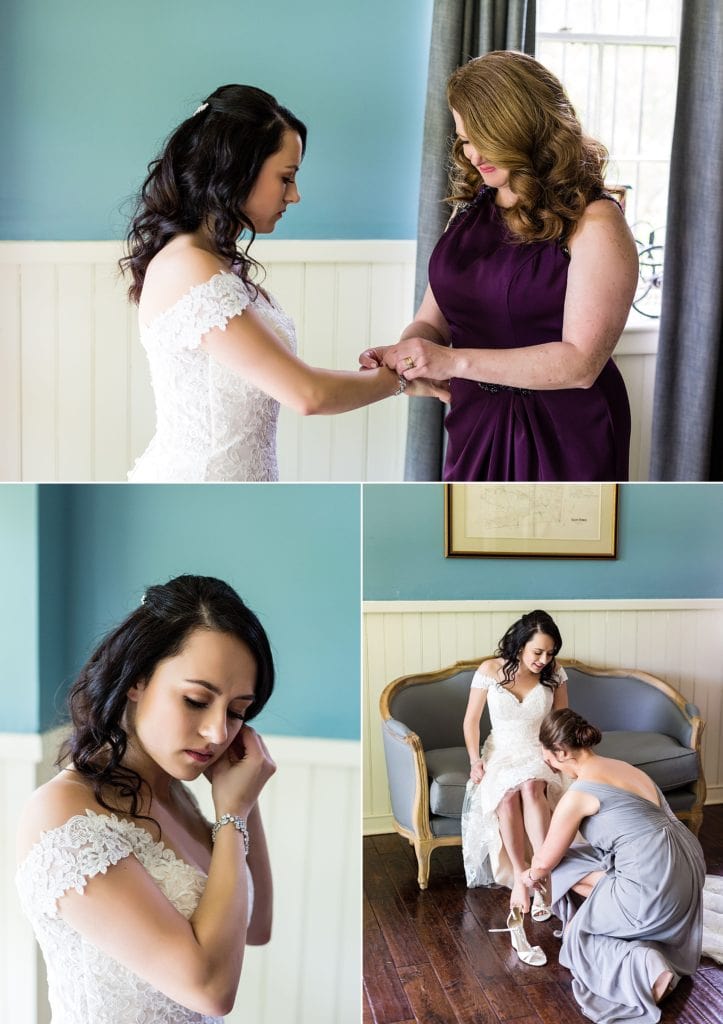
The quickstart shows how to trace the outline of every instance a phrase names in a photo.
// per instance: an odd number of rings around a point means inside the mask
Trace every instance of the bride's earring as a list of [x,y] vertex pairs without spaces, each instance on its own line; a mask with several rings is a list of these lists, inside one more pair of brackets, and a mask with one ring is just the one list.
[[515,907],[510,910],[507,920],[507,927],[500,929],[489,929],[490,932],[509,932],[511,937],[511,943],[521,961],[532,966],[542,966],[546,964],[547,960],[545,953],[539,946],[530,946],[524,928],[523,913],[520,907]]

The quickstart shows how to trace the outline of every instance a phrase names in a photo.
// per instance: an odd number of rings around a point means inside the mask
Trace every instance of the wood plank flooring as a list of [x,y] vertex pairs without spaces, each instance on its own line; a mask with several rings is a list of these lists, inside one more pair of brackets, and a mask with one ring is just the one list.
[[[398,835],[380,835],[364,839],[364,989],[363,1024],[584,1024],[586,1020],[572,997],[569,973],[556,962],[560,941],[552,936],[558,920],[543,923],[525,922],[529,940],[545,949],[549,962],[543,968],[525,966],[512,951],[507,933],[489,934],[489,927],[505,927],[509,892],[504,889],[466,889],[460,848],[442,848],[433,853],[429,889],[421,893],[416,882],[416,863],[412,847]],[[682,980],[673,994],[663,1003],[661,1024],[721,1024],[723,1020],[723,969],[710,960],[703,960],[694,978]],[[700,836],[709,873],[723,875],[723,805],[707,807]]]

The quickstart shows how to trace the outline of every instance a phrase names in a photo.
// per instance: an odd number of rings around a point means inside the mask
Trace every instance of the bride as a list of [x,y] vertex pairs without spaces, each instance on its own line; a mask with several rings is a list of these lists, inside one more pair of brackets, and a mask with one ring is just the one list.
[[[24,811],[18,834],[18,892],[46,959],[53,1024],[215,1024],[234,1004],[246,946],[269,942],[272,916],[272,877],[258,798],[275,769],[262,738],[246,722],[260,712],[273,691],[274,667],[268,638],[257,618],[229,585],[215,578],[186,575],[148,589],[141,605],[99,643],[69,694],[72,730],[59,760],[66,768],[34,793]],[[185,784],[203,775],[210,781],[216,821],[211,828]]]
[[[180,482],[277,480],[276,427],[280,403],[303,415],[344,413],[402,392],[448,399],[446,386],[424,381],[410,383],[385,366],[359,373],[313,368],[297,357],[294,324],[254,277],[260,266],[247,252],[256,234],[270,234],[290,206],[301,200],[296,181],[306,145],[306,126],[265,91],[246,85],[228,85],[218,88],[171,135],[159,157],[150,164],[127,239],[127,253],[120,262],[131,278],[129,297],[139,305],[140,335],[149,360],[156,405],[156,434],[128,476],[134,482],[176,481]],[[251,239],[243,249],[236,242],[245,231]]]
[[[544,762],[538,736],[541,721],[550,710],[568,706],[567,675],[555,660],[563,642],[557,625],[549,614],[538,608],[515,621],[501,638],[496,658],[483,662],[473,678],[463,725],[465,743],[470,759],[470,773],[462,814],[463,859],[468,887],[500,884],[509,887],[511,915],[519,908],[526,913],[530,908],[529,890],[520,880],[529,862],[528,847],[536,851],[542,846],[550,821],[550,808],[558,801],[562,788],[557,777]],[[532,916],[536,921],[545,921],[552,915],[540,892],[536,890]],[[486,704],[490,710],[491,732],[480,751],[480,720]],[[541,966],[544,958],[533,961]]]

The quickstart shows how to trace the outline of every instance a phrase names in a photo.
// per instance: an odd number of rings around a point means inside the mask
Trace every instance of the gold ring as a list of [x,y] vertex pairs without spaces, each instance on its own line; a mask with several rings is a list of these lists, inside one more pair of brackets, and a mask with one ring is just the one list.
[[413,358],[408,356],[406,357],[405,358],[405,368],[408,369],[414,368],[415,364]]

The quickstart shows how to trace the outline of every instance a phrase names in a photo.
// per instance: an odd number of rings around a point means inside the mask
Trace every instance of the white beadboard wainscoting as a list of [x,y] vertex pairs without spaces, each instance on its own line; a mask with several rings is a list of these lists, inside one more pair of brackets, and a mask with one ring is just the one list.
[[[0,242],[0,480],[121,481],[152,435],[155,421],[146,357],[139,343],[135,307],[129,306],[116,264],[122,250],[119,242]],[[259,241],[251,251],[269,269],[265,283],[296,322],[301,356],[312,365],[355,370],[359,352],[370,345],[394,342],[413,313],[414,241]],[[402,397],[339,416],[302,417],[282,409],[279,433],[279,462],[281,480],[393,481],[403,479],[407,401]],[[647,479],[658,323],[633,315],[618,347],[616,359],[628,386],[633,416],[630,479]]]
[[393,831],[380,726],[379,697],[386,684],[402,675],[441,669],[463,660],[483,659],[492,655],[509,624],[534,607],[543,607],[552,614],[564,638],[560,659],[575,659],[599,668],[641,669],[662,678],[698,706],[706,724],[703,736],[703,762],[710,804],[723,802],[723,600],[612,600],[546,601],[542,598],[521,604],[517,601],[366,602],[364,606],[364,727],[363,751],[364,829],[366,835]]
[[[360,1017],[360,907],[361,873],[359,838],[360,806],[360,747],[359,742],[270,736],[264,738],[279,769],[262,794],[262,811],[270,848],[274,880],[275,917],[273,938],[268,946],[247,948],[235,1010],[225,1018],[228,1024],[358,1024]],[[15,833],[21,808],[34,789],[51,777],[61,735],[59,731],[43,735],[0,734],[0,941],[0,1020],[21,1024],[47,1024],[49,1017],[44,964],[28,922],[21,914],[15,890]],[[193,786],[208,817],[213,816],[209,785],[202,778]]]

